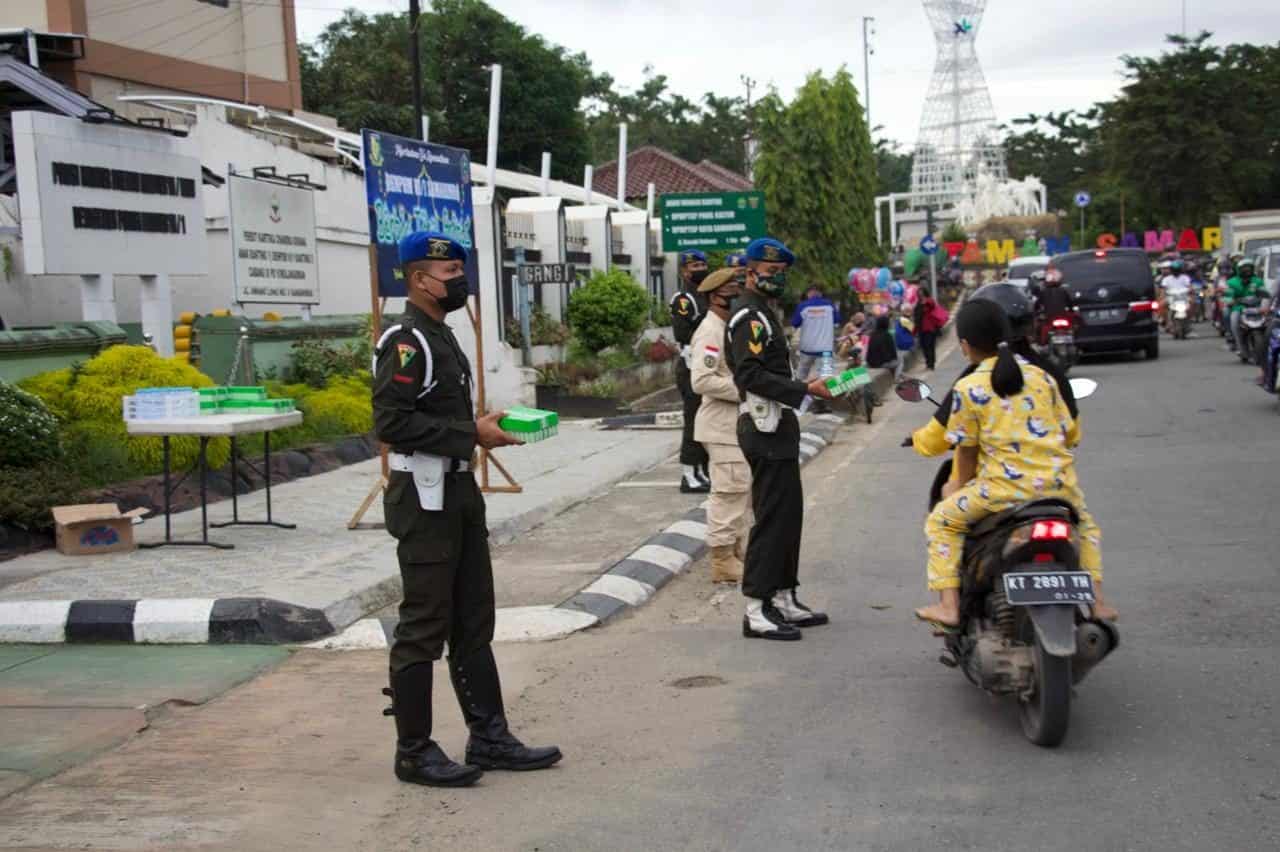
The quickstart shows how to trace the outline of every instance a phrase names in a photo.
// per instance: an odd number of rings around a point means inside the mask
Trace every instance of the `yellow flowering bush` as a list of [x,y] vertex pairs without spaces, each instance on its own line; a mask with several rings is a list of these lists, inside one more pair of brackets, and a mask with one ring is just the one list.
[[[84,436],[99,446],[117,445],[126,449],[131,476],[159,473],[163,467],[163,440],[158,437],[128,437],[122,414],[122,398],[146,387],[204,387],[213,385],[213,381],[183,359],[161,357],[148,347],[119,345],[107,349],[77,368],[36,375],[22,382],[22,387],[42,399],[62,421],[67,434]],[[178,435],[170,440],[172,465],[177,471],[192,466],[198,458],[199,438]],[[226,464],[230,455],[229,440],[220,438],[209,441],[207,453],[209,466],[216,469]],[[84,459],[89,479],[99,479],[92,472],[92,457]]]

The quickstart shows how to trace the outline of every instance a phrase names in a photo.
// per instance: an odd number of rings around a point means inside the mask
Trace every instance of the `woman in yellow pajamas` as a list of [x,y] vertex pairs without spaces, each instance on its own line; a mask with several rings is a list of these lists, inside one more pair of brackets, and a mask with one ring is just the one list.
[[1096,618],[1113,618],[1117,615],[1101,598],[1100,531],[1086,508],[1074,468],[1075,424],[1054,379],[1043,370],[1014,355],[1008,346],[1009,323],[1000,307],[992,301],[969,301],[957,315],[956,324],[963,352],[977,369],[957,382],[952,392],[952,410],[946,427],[948,443],[956,447],[955,462],[957,473],[927,520],[929,589],[940,592],[940,603],[916,610],[919,619],[951,627],[959,623],[960,564],[966,532],[981,518],[1034,499],[1056,497],[1069,501],[1078,509],[1081,566],[1092,574],[1097,588]]

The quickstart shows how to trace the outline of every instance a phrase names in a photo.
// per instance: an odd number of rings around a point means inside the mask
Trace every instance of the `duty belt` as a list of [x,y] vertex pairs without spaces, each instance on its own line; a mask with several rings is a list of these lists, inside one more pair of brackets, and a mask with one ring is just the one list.
[[[412,455],[399,453],[393,451],[388,453],[388,462],[391,470],[403,472],[412,472]],[[446,459],[446,473],[470,472],[471,468],[470,460]]]
[[[751,414],[751,403],[742,400],[739,404],[739,410],[740,414]],[[788,410],[794,410],[793,407],[783,403],[777,403],[783,411]]]

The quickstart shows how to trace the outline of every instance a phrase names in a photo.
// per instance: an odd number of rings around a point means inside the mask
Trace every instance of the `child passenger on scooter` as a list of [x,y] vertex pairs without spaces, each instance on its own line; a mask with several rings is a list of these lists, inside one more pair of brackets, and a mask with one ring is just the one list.
[[972,299],[957,313],[956,326],[962,351],[976,369],[954,385],[952,409],[947,425],[947,440],[956,447],[954,463],[959,471],[944,490],[944,499],[930,512],[925,529],[928,540],[928,588],[940,593],[940,603],[915,610],[917,617],[936,626],[953,627],[959,624],[960,565],[966,533],[982,518],[1031,500],[1054,497],[1070,501],[1079,512],[1080,566],[1092,574],[1096,592],[1095,618],[1114,619],[1118,613],[1104,602],[1101,591],[1100,531],[1087,509],[1077,479],[1069,434],[1072,430],[1072,417],[1054,379],[1045,371],[1016,356],[1007,342],[1011,332],[1007,316],[996,302]]

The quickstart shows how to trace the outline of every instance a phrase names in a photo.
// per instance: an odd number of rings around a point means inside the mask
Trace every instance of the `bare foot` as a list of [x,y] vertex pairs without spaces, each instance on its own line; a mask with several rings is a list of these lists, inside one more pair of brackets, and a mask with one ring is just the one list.
[[914,610],[916,617],[923,621],[932,622],[952,627],[958,626],[960,621],[958,606],[948,606],[944,603],[939,603]]
[[1095,620],[1108,621],[1114,621],[1118,620],[1119,616],[1118,610],[1106,603],[1100,597],[1093,606],[1093,615]]
[[1114,621],[1118,620],[1119,614],[1117,610],[1106,602],[1101,590],[1100,583],[1095,588],[1095,602],[1093,606],[1093,615],[1096,620],[1109,621]]

